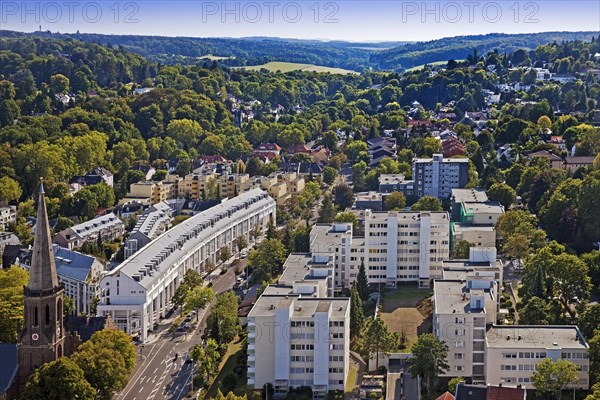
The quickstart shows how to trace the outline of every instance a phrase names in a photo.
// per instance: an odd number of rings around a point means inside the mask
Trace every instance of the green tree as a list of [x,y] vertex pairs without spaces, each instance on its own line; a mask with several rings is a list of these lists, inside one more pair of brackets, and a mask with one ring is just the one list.
[[505,183],[495,183],[487,190],[487,194],[490,200],[497,201],[507,210],[514,202],[516,198],[516,192],[510,186]]
[[328,185],[330,185],[334,182],[337,177],[338,173],[335,169],[329,166],[328,166],[323,169],[322,177],[323,175],[323,182]]
[[551,306],[545,300],[535,296],[528,299],[525,305],[519,312],[519,323],[526,325],[547,325],[551,324],[553,320]]
[[18,119],[20,115],[20,109],[16,101],[11,99],[12,100],[4,100],[0,102],[0,127],[6,127],[14,125],[14,121]]
[[474,246],[475,245],[465,240],[461,240],[455,245],[454,250],[454,258],[459,259],[468,259],[470,256],[470,248]]
[[395,191],[385,197],[385,206],[387,210],[396,211],[403,211],[406,206],[406,198],[403,193]]
[[131,372],[135,369],[136,357],[136,350],[129,335],[117,329],[105,329],[93,334],[91,338],[80,346],[77,352],[73,354],[72,359],[83,371],[86,379],[96,391],[98,399],[105,400],[111,399],[115,391],[122,390],[127,384]]
[[323,198],[318,220],[319,223],[330,223],[334,221],[336,214],[336,210],[332,200],[331,194],[326,193]]
[[23,307],[23,287],[27,285],[28,281],[28,272],[14,265],[9,268],[4,268],[0,269],[0,343],[16,343],[23,329],[24,316]]
[[336,215],[334,222],[352,223],[354,228],[356,229],[358,225],[358,219],[354,213],[352,212],[341,212]]
[[199,310],[204,308],[211,302],[215,295],[213,289],[209,287],[197,286],[187,292],[185,298],[186,311],[192,310],[192,309],[196,311],[196,319],[198,322],[199,316]]
[[350,330],[351,337],[354,338],[358,336],[362,331],[364,323],[364,314],[362,301],[358,292],[357,288],[356,283],[352,284],[350,299],[351,298]]
[[235,244],[238,251],[238,257],[242,250],[248,246],[248,242],[245,236],[243,235],[239,235],[235,240]]
[[368,300],[369,294],[370,292],[368,279],[364,263],[364,260],[361,260],[361,265],[360,263],[359,269],[356,280],[356,284],[358,292],[360,297],[363,302]]
[[589,349],[588,354],[590,362],[589,374],[589,378],[590,384],[595,383],[600,385],[600,329],[596,329],[593,336],[588,341]]
[[214,339],[219,344],[225,344],[231,342],[240,331],[239,320],[237,313],[238,311],[238,300],[236,294],[232,291],[231,291],[220,294],[217,298],[216,302],[212,309],[207,321],[207,336]]
[[586,241],[591,242],[600,241],[600,208],[597,203],[600,196],[600,172],[594,172],[585,177],[582,184],[577,212],[577,219],[580,225],[580,229],[582,236]]
[[426,381],[427,395],[429,399],[431,388],[431,378],[442,374],[449,370],[449,366],[447,362],[448,346],[443,342],[436,338],[434,334],[430,333],[426,333],[418,337],[417,341],[411,347],[412,357],[407,360],[408,368],[409,372],[414,376],[420,375]]
[[580,328],[582,333],[588,340],[593,337],[596,329],[599,329],[600,325],[600,304],[596,303],[585,308],[585,309],[581,315],[577,324]]
[[538,392],[556,397],[560,400],[562,397],[562,391],[569,385],[579,383],[579,373],[576,365],[568,361],[561,359],[554,361],[550,358],[546,358],[536,365],[536,370],[532,376],[532,384]]
[[8,176],[4,176],[0,178],[0,202],[6,202],[15,201],[19,199],[22,195],[22,191],[17,181],[13,179]]
[[367,164],[363,161],[356,163],[352,168],[353,183],[354,187],[354,192],[361,192],[366,189],[366,185],[365,174],[367,170]]
[[412,205],[411,210],[414,211],[432,211],[436,212],[443,211],[442,203],[437,198],[430,196],[425,196],[421,198],[416,202]]
[[338,207],[343,210],[353,205],[354,199],[354,195],[352,189],[349,185],[343,183],[338,185],[334,188],[334,192],[335,202]]
[[184,277],[181,283],[177,288],[171,301],[176,305],[180,306],[184,304],[188,292],[195,288],[203,285],[203,280],[201,276],[197,271],[192,269],[188,269],[185,273]]
[[455,394],[456,392],[456,388],[459,383],[464,382],[465,379],[462,377],[453,377],[448,383],[448,392],[452,393],[450,394]]
[[270,279],[276,272],[280,270],[287,256],[287,252],[284,245],[277,239],[268,239],[263,241],[253,250],[249,254],[248,259],[249,265],[253,267],[254,271],[251,280],[256,283],[261,282],[265,279]]
[[190,352],[190,356],[194,361],[194,365],[198,370],[201,380],[207,384],[209,384],[216,375],[221,357],[219,350],[219,345],[214,338],[208,338],[205,345],[197,345],[192,348]]
[[375,358],[376,362],[376,369],[379,369],[379,361],[380,355],[384,355],[388,354],[396,349],[397,339],[396,335],[388,331],[386,324],[378,316],[372,320],[372,318],[367,321],[362,336],[364,339],[363,346],[363,350],[369,354],[370,358]]
[[95,390],[85,379],[83,370],[74,362],[70,359],[66,357],[62,357],[57,360],[44,364],[34,372],[25,386],[23,394],[21,398],[24,400],[37,400],[41,399],[54,400],[72,399],[91,400],[95,399]]
[[55,94],[64,94],[69,92],[70,88],[70,80],[65,76],[61,74],[56,74],[51,77],[50,82],[50,87],[51,91]]
[[224,263],[231,258],[231,251],[229,247],[228,246],[224,246],[220,248],[218,253],[219,259],[222,263]]

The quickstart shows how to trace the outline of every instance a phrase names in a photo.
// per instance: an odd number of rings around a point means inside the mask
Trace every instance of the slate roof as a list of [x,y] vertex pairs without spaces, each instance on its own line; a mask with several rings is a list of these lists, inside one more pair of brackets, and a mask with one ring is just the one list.
[[69,316],[66,321],[66,327],[69,332],[78,334],[82,342],[89,340],[94,333],[103,329],[108,326],[108,317],[93,317],[73,316]]
[[487,392],[487,387],[459,384],[457,388],[455,400],[486,400]]
[[[81,253],[64,248],[56,244],[52,245],[54,255],[54,259],[56,267],[56,273],[61,276],[84,282],[85,282],[92,266],[96,259],[92,256]],[[31,265],[31,251],[25,250],[20,254],[21,262],[27,265]]]
[[12,385],[13,381],[16,376],[18,369],[17,348],[16,344],[0,344],[0,360],[3,360],[0,364],[0,394],[5,393]]

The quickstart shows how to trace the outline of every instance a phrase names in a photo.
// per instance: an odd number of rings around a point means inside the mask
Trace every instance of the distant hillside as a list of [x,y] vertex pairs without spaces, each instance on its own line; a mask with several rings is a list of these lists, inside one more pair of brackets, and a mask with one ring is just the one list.
[[518,49],[534,49],[539,45],[557,42],[577,40],[588,41],[599,32],[544,32],[529,34],[517,34],[513,35],[496,33],[485,35],[451,37],[425,42],[420,42],[407,44],[383,51],[371,53],[370,64],[373,68],[387,70],[391,69],[398,71],[411,68],[423,64],[444,61],[451,59],[465,59],[476,47],[480,55],[497,49],[499,53],[511,53]]
[[[450,59],[465,59],[476,47],[480,55],[497,49],[501,53],[511,53],[518,49],[534,49],[539,45],[557,42],[577,40],[588,41],[600,32],[551,32],[511,35],[498,33],[483,35],[450,37],[426,42],[411,43],[398,41],[378,42],[364,42],[328,41],[259,37],[231,38],[205,38],[149,36],[85,34],[64,34],[45,32],[38,32],[28,35],[65,39],[75,39],[86,42],[99,43],[104,45],[121,46],[152,61],[167,64],[202,64],[213,61],[228,66],[253,66],[276,62],[307,64],[362,72],[368,69],[402,71],[425,64],[444,62]],[[4,35],[25,35],[21,33],[3,31]]]
[[153,61],[170,64],[172,63],[193,64],[206,61],[198,59],[207,55],[232,58],[220,62],[225,65],[237,66],[259,65],[274,61],[290,62],[317,65],[335,68],[341,68],[360,72],[370,67],[368,58],[374,49],[379,51],[403,44],[403,42],[367,43],[342,42],[338,41],[330,42],[322,41],[257,37],[239,38],[202,38],[89,34],[53,34],[51,36],[68,37],[83,41],[122,46]]

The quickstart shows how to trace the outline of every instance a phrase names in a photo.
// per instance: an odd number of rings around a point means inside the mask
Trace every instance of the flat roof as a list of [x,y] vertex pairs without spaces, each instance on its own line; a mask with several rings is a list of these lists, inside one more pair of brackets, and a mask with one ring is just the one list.
[[490,296],[490,300],[492,295],[489,290],[477,289],[468,289],[467,284],[465,280],[434,280],[434,305],[436,313],[445,314],[457,313],[460,314],[468,313],[475,314],[481,314],[485,312],[483,306],[479,309],[471,308],[470,304],[472,295],[479,295]]
[[281,276],[278,281],[284,284],[291,284],[297,281],[301,281],[305,279],[309,273],[310,270],[308,265],[312,259],[311,255],[308,253],[291,253],[286,260],[283,266],[283,272]]
[[370,219],[372,221],[383,220],[387,220],[389,216],[393,215],[397,217],[398,221],[419,221],[421,217],[426,216],[430,216],[433,222],[437,221],[442,222],[449,222],[449,216],[447,212],[437,212],[425,211],[419,212],[409,211],[405,212],[389,211],[372,211]]
[[462,208],[464,208],[470,212],[483,213],[495,213],[500,214],[504,213],[504,207],[500,205],[500,204],[496,202],[476,203],[472,203],[462,202]]
[[146,288],[151,287],[154,282],[158,280],[161,275],[167,273],[171,266],[178,262],[182,258],[187,257],[192,250],[215,232],[222,229],[238,216],[247,213],[246,209],[256,209],[268,205],[275,206],[275,202],[267,193],[260,189],[253,189],[234,198],[223,202],[211,208],[193,216],[160,235],[114,269],[110,271],[109,275],[123,273],[131,277],[138,276],[138,282]]
[[466,231],[486,231],[490,232],[495,231],[495,226],[491,225],[474,225],[458,223],[454,223],[453,225],[453,229],[455,232]]
[[500,326],[494,325],[487,331],[486,338],[486,345],[490,348],[520,348],[527,349],[531,348],[548,350],[565,348],[568,349],[588,349],[589,347],[580,331],[578,327],[574,325],[528,325]]
[[341,243],[342,241],[342,236],[347,232],[334,231],[331,224],[317,224],[312,227],[310,237],[313,239],[310,245],[312,253],[334,252]]
[[477,203],[484,202],[488,201],[488,197],[486,191],[482,189],[460,189],[456,188],[451,190],[451,196],[456,203],[468,202]]
[[[344,318],[350,306],[350,299],[342,297],[330,298],[303,297],[296,294],[288,293],[275,294],[272,290],[265,290],[256,303],[248,315],[248,317],[267,317],[274,316],[277,308],[293,306],[293,310],[292,314],[293,318],[313,318],[316,312],[326,312],[329,310],[332,318]],[[293,288],[289,287],[290,292]]]

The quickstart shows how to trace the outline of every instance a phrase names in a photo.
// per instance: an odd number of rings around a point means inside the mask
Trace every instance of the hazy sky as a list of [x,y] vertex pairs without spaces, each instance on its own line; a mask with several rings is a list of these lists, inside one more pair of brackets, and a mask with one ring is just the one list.
[[350,0],[328,1],[303,0],[228,1],[203,1],[199,0],[173,1],[146,0],[140,1],[79,1],[75,0],[55,1],[14,1],[0,0],[0,28],[22,31],[47,30],[65,32],[105,33],[208,37],[274,36],[292,38],[335,39],[358,41],[401,41],[428,40],[443,37],[497,32],[508,33],[519,33],[549,31],[600,31],[600,0],[531,1],[499,0],[495,1],[358,1]]

